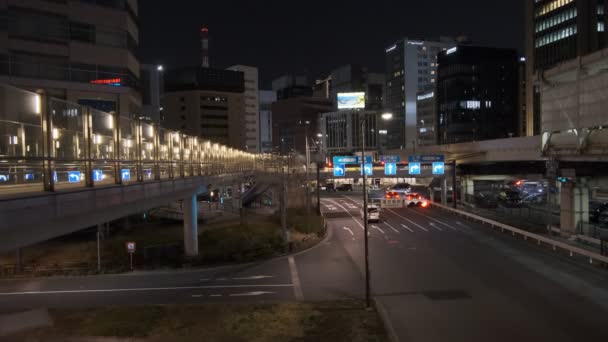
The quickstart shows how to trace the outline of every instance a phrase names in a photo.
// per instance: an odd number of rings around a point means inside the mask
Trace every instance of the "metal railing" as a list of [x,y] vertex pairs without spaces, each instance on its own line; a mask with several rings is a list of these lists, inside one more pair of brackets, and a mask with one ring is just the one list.
[[594,252],[578,247],[574,246],[552,239],[517,228],[495,221],[464,211],[456,209],[436,203],[431,203],[432,206],[448,211],[467,218],[476,221],[489,225],[493,228],[501,229],[502,232],[507,231],[511,232],[513,236],[517,235],[522,236],[525,240],[529,239],[536,240],[537,244],[540,245],[544,243],[552,247],[553,250],[561,249],[568,252],[570,256],[579,255],[588,258],[589,262],[600,261],[601,263],[608,264],[608,256],[604,256]]
[[59,188],[93,187],[98,185],[121,184],[196,176],[225,174],[253,170],[267,160],[269,156],[251,154],[196,137],[189,136],[177,131],[169,130],[147,122],[125,118],[116,113],[106,113],[87,107],[0,84],[0,194],[19,193],[25,188],[36,191],[54,191]]

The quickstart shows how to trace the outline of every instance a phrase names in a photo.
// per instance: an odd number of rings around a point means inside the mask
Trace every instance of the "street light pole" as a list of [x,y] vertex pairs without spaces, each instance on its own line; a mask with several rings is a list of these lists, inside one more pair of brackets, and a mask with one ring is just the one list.
[[371,305],[371,298],[369,260],[369,252],[368,229],[368,208],[367,187],[366,185],[367,181],[367,177],[365,167],[365,136],[366,130],[365,117],[364,115],[361,121],[361,155],[362,165],[361,169],[363,172],[363,200],[364,222],[364,247],[365,269],[365,292],[366,308],[369,308]]

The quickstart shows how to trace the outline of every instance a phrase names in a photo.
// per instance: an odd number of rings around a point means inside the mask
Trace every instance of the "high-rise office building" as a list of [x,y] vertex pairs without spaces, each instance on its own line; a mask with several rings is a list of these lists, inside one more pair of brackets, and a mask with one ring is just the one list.
[[332,85],[332,76],[330,75],[323,79],[317,80],[316,79],[313,91],[313,96],[316,97],[330,98],[331,97]]
[[540,95],[539,84],[542,79],[543,71],[565,61],[597,51],[606,47],[608,36],[606,32],[606,9],[604,0],[526,0],[526,72],[527,76],[526,89],[526,135],[537,135],[541,133],[540,120]]
[[429,146],[437,144],[437,120],[438,115],[437,110],[437,100],[434,87],[428,89],[427,90],[419,93],[417,97],[417,129],[418,135],[417,146]]
[[436,90],[439,114],[438,121],[438,139],[440,144],[445,144],[504,138],[517,136],[519,111],[518,102],[518,58],[515,50],[468,46],[458,46],[439,53],[438,58],[438,78]]
[[353,92],[364,92],[366,95],[366,109],[380,110],[383,106],[383,98],[385,82],[384,74],[369,72],[367,68],[357,65],[348,64],[332,70],[331,75],[332,84],[331,88],[330,97],[336,103],[338,93]]
[[0,81],[31,91],[43,90],[50,96],[78,103],[108,112],[117,112],[126,117],[138,118],[141,114],[141,98],[139,91],[140,66],[136,53],[139,37],[138,0],[88,1],[34,1],[6,0],[0,2]]
[[406,38],[395,43],[386,49],[386,90],[384,96],[385,110],[393,113],[394,117],[387,136],[387,148],[398,149],[412,148],[417,141],[417,112],[416,103],[418,93],[432,86],[437,82],[437,55],[440,51],[448,49],[456,45],[454,40],[442,37],[436,40],[414,40]]
[[272,90],[276,92],[278,100],[282,100],[290,98],[301,97],[311,97],[313,94],[313,87],[309,84],[307,76],[288,75],[284,75],[278,78],[277,78],[272,81]]
[[269,90],[259,90],[259,97],[260,119],[259,118],[260,126],[259,125],[261,152],[264,153],[268,153],[272,152],[272,105],[277,99],[276,92]]
[[245,102],[245,116],[244,120],[245,124],[245,151],[252,153],[256,153],[260,151],[259,128],[259,90],[258,69],[255,67],[240,65],[236,65],[226,69],[230,70],[243,72],[244,76],[245,90],[244,96]]
[[161,124],[165,127],[181,131],[189,135],[196,136],[239,149],[245,149],[246,140],[245,129],[245,85],[243,72],[237,71],[195,67],[165,71],[165,92],[162,99],[163,114],[164,120]]
[[161,98],[164,88],[163,75],[164,71],[164,67],[160,65],[142,64],[140,71],[141,90],[142,100],[142,109],[140,118],[154,123],[159,124],[161,120]]

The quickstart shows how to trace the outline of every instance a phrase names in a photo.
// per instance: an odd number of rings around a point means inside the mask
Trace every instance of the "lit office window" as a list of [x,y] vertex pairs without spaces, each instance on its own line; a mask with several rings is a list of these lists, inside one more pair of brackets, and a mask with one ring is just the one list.
[[572,36],[577,34],[577,28],[574,24],[573,26],[567,27],[558,31],[552,32],[548,34],[542,36],[535,40],[535,47],[538,48],[555,42]]
[[597,28],[598,32],[604,32],[605,30],[605,23],[603,22],[598,22],[598,26]]
[[572,9],[565,11],[545,19],[537,23],[535,27],[535,32],[538,33],[558,25],[562,23],[576,18],[577,14],[577,8],[572,8]]
[[597,14],[600,15],[604,15],[605,11],[605,9],[604,4],[599,4],[597,10]]
[[556,10],[564,6],[573,2],[575,1],[573,0],[554,0],[536,9],[535,17],[539,17]]

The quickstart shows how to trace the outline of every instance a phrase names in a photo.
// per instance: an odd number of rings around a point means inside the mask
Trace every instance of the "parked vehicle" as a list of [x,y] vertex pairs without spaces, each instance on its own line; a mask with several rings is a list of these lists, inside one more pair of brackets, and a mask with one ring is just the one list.
[[474,194],[474,203],[477,207],[484,208],[495,208],[499,205],[498,204],[493,193],[489,191],[481,191]]
[[[377,205],[373,204],[368,204],[368,218],[367,216],[368,222],[379,222],[380,220],[380,209]],[[360,211],[362,221],[363,219],[364,221],[364,212],[363,207]]]
[[399,199],[401,198],[400,194],[394,191],[387,191],[385,194],[385,198],[388,199]]
[[342,184],[337,187],[337,191],[353,191],[353,187],[352,184]]
[[536,205],[545,204],[547,201],[547,197],[546,193],[534,193],[526,196],[521,199],[520,203],[525,206],[528,205]]
[[325,185],[325,190],[329,192],[335,192],[336,190],[335,185],[333,183],[329,183]]
[[408,193],[404,198],[404,206],[407,207],[421,206],[421,204],[425,201],[423,197],[420,194],[416,193]]
[[589,218],[590,222],[594,223],[598,223],[600,217],[602,213],[607,212],[608,212],[608,203],[604,202],[590,202],[589,209]]
[[505,207],[517,207],[520,205],[521,201],[520,193],[518,191],[510,190],[502,190],[498,196],[498,200],[499,204]]
[[599,215],[597,223],[602,226],[604,227],[608,227],[608,211],[604,211]]
[[411,186],[407,183],[398,183],[392,186],[387,189],[389,191],[393,191],[403,195],[408,193],[411,192]]

